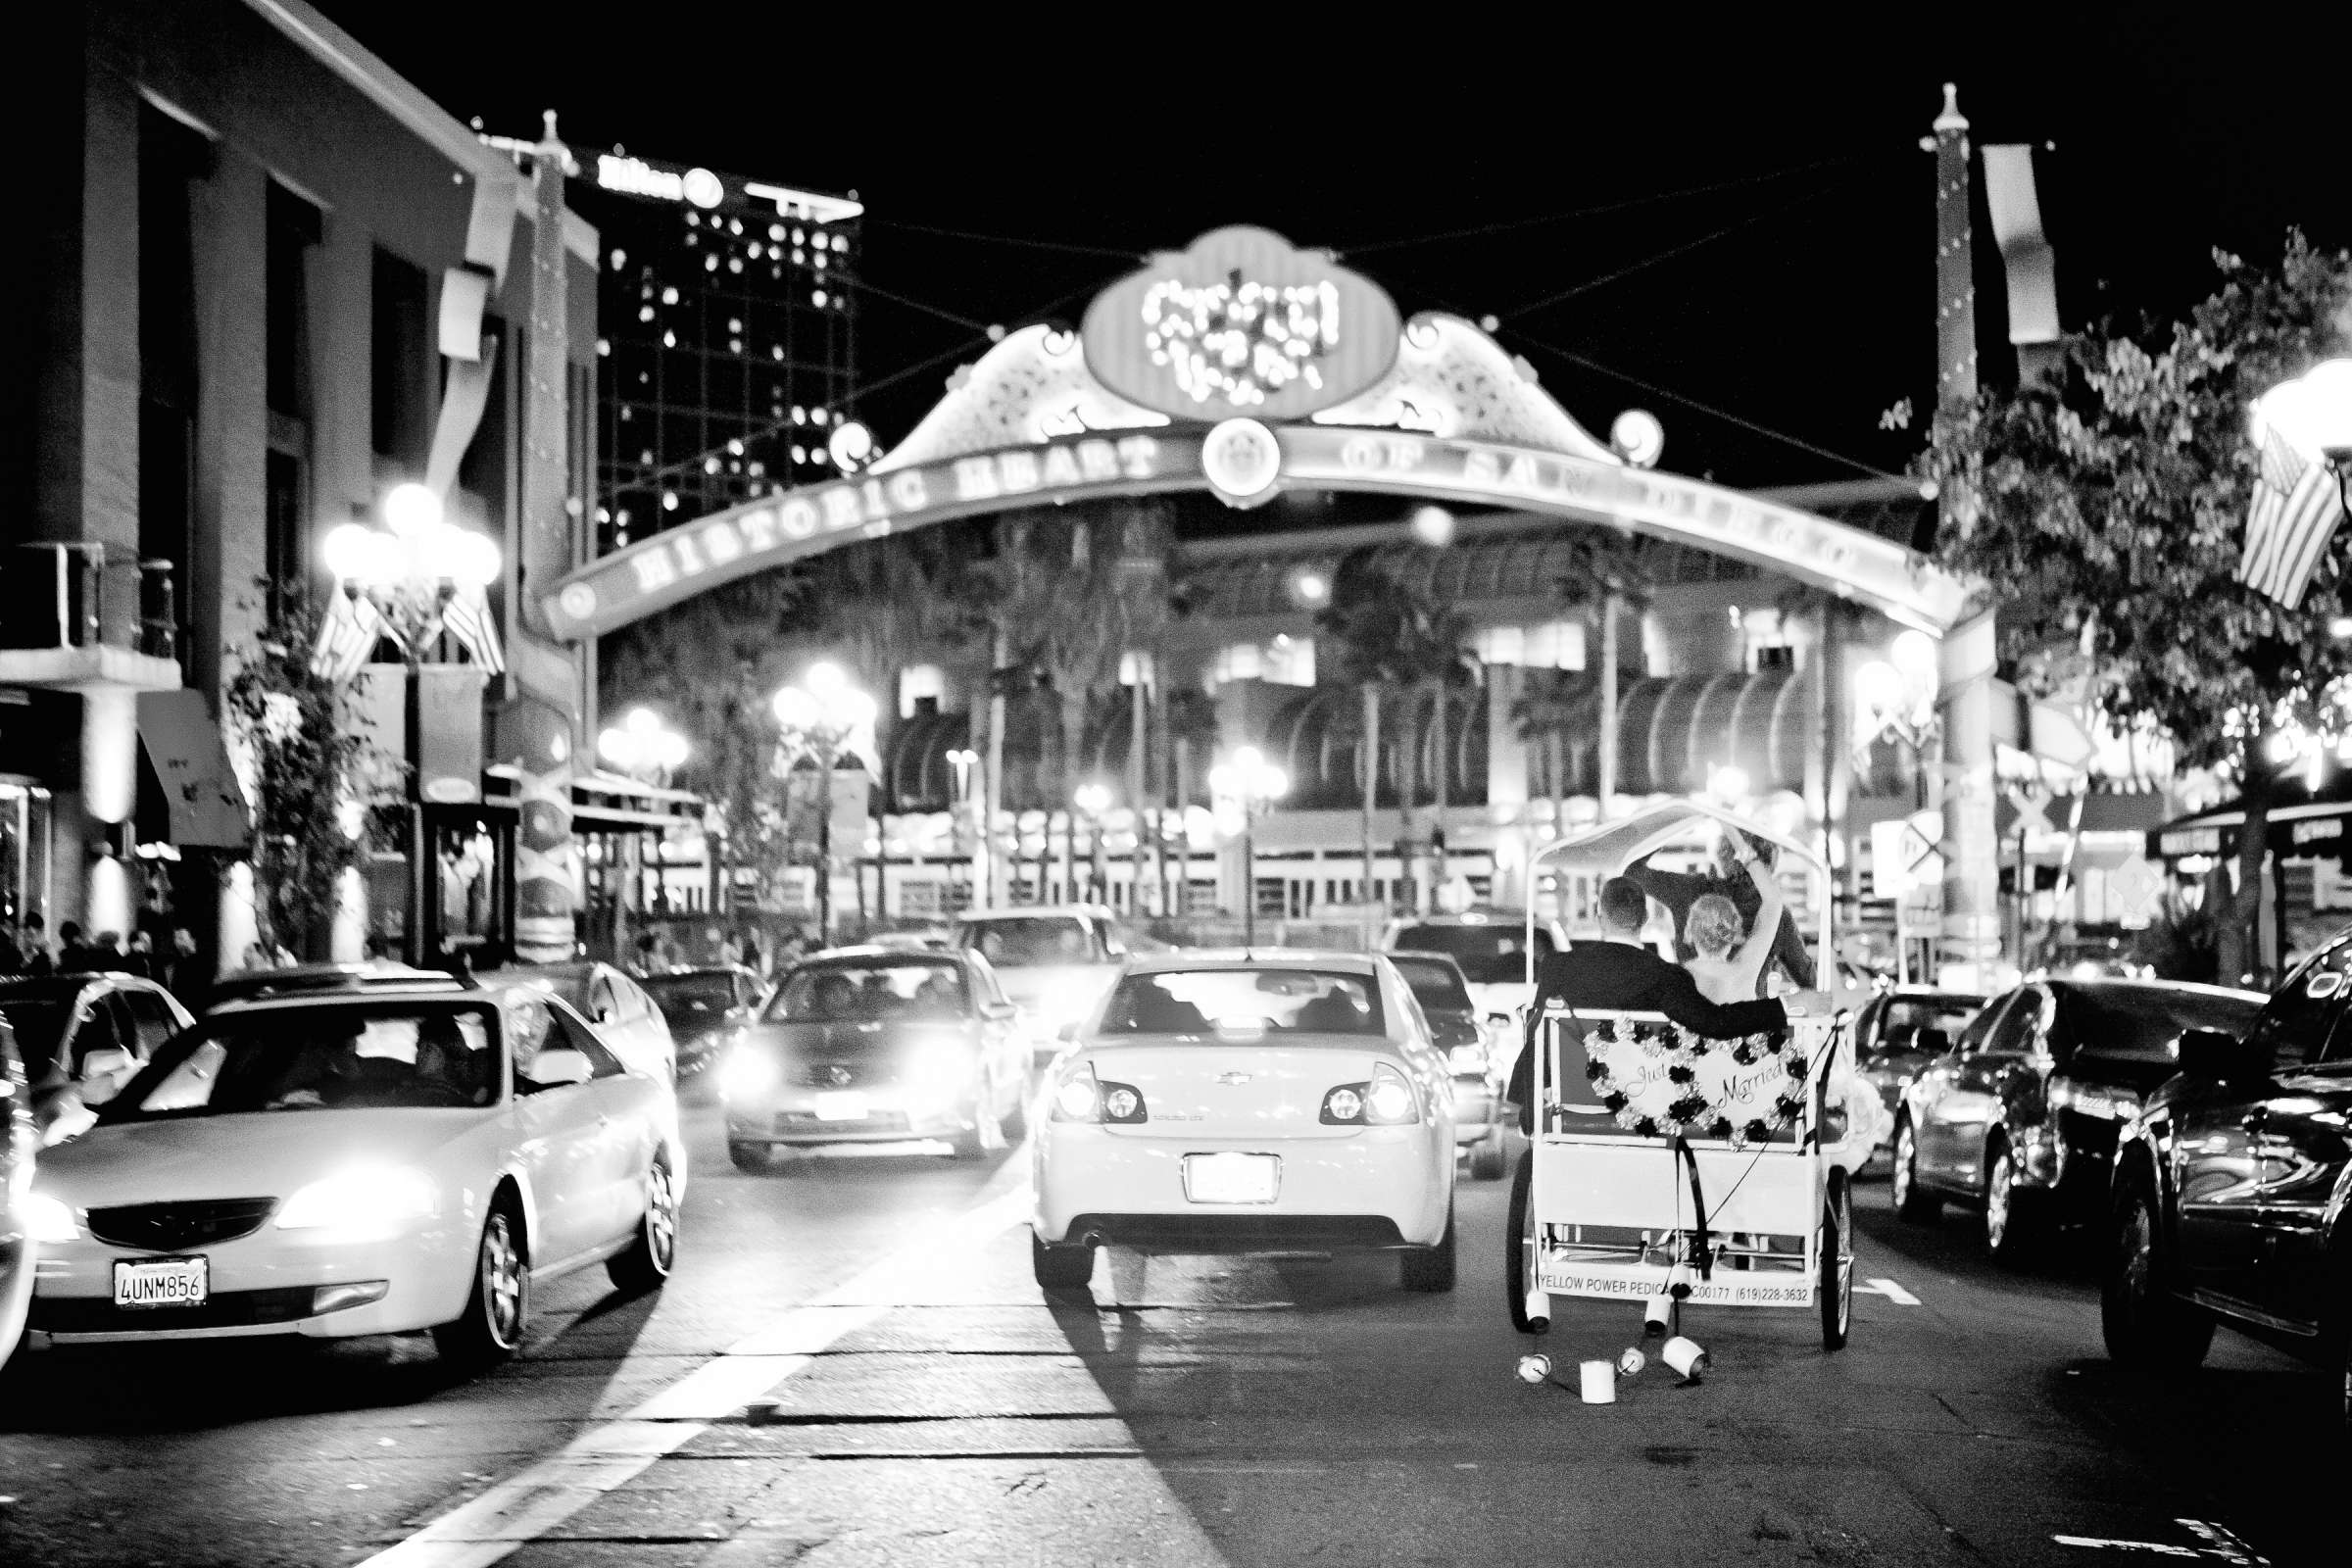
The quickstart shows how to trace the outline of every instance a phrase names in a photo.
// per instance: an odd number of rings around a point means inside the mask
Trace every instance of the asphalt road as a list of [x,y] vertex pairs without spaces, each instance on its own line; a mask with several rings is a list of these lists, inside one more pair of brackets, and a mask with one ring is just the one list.
[[[1858,1298],[1852,1346],[1826,1355],[1810,1311],[1694,1310],[1686,1326],[1713,1359],[1703,1382],[1682,1387],[1653,1358],[1610,1405],[1586,1405],[1566,1387],[1522,1385],[1500,1293],[1503,1184],[1462,1184],[1463,1278],[1449,1298],[1400,1293],[1391,1257],[1235,1259],[1104,1257],[1088,1296],[1047,1300],[1032,1284],[1022,1224],[1026,1152],[969,1167],[927,1152],[823,1156],[754,1178],[734,1171],[702,1104],[678,1275],[657,1300],[614,1303],[599,1270],[544,1291],[527,1357],[487,1378],[453,1383],[421,1339],[294,1348],[22,1354],[0,1377],[0,1564],[513,1565],[1215,1564],[2121,1564],[2160,1560],[2341,1564],[2341,1456],[2330,1445],[2327,1377],[2226,1331],[2200,1376],[2170,1387],[2122,1377],[2100,1351],[2092,1277],[2062,1251],[2022,1273],[1988,1263],[1965,1215],[1925,1230],[1892,1219],[1883,1180],[1861,1185],[1860,1277],[1889,1283]],[[1562,1367],[1639,1343],[1639,1306],[1595,1301],[1562,1310],[1545,1347]]]

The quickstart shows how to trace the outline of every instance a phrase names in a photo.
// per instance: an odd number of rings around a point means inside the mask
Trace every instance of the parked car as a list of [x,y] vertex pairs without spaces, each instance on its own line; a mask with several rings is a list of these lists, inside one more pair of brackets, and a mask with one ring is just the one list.
[[452,1359],[478,1366],[511,1356],[521,1344],[534,1287],[601,1261],[623,1292],[659,1289],[671,1269],[687,1165],[668,1074],[628,1064],[564,1001],[524,987],[498,991],[336,993],[227,1005],[173,1039],[109,1104],[91,1132],[45,1154],[27,1208],[43,1257],[29,1315],[33,1345],[259,1336],[334,1338],[429,1330]]
[[979,952],[992,966],[1008,998],[1023,1011],[1034,1062],[1041,1067],[1058,1052],[1062,1027],[1085,1019],[1107,993],[1130,948],[1113,910],[1102,905],[1069,905],[971,910],[957,920],[952,940],[954,950]]
[[37,1264],[37,1247],[30,1235],[24,1203],[34,1176],[39,1136],[30,1102],[30,1086],[12,1027],[0,1016],[0,1368],[5,1366],[22,1337]]
[[1889,1147],[1904,1093],[1922,1068],[1946,1052],[1985,1003],[1984,996],[1919,987],[1897,987],[1879,993],[1857,1012],[1853,1026],[1857,1075],[1877,1094],[1885,1112],[1885,1132],[1871,1152],[1872,1155]]
[[658,1067],[674,1079],[677,1072],[677,1053],[668,1024],[655,1003],[637,981],[613,965],[596,960],[574,960],[548,964],[517,964],[484,971],[477,978],[482,986],[526,986],[559,997],[596,1025],[600,1038],[633,1066]]
[[[1452,957],[1459,966],[1483,1021],[1510,1024],[1533,999],[1535,989],[1529,979],[1527,915],[1523,910],[1489,908],[1390,920],[1378,944],[1383,952],[1430,952]],[[1569,949],[1569,940],[1556,920],[1538,920],[1534,929],[1535,963]]]
[[1253,952],[1175,951],[1132,960],[1098,1015],[1056,1061],[1034,1145],[1033,1273],[1047,1290],[1085,1287],[1100,1245],[1182,1253],[1353,1249],[1400,1250],[1406,1289],[1451,1291],[1455,1276],[1453,1088],[1445,1055],[1434,1047],[1396,968],[1382,956],[1280,949]]
[[1478,1180],[1498,1180],[1507,1170],[1503,1089],[1518,1043],[1508,1025],[1494,1025],[1480,1016],[1456,961],[1441,954],[1399,952],[1388,955],[1421,1008],[1434,1045],[1446,1054],[1452,1079],[1456,1145],[1469,1151],[1471,1176]]
[[754,1020],[765,988],[760,974],[742,964],[682,968],[642,976],[638,982],[665,1020],[675,1047],[680,1076],[701,1071],[734,1043]]
[[742,1170],[764,1170],[775,1149],[936,1139],[951,1141],[959,1158],[977,1159],[1023,1135],[1030,1069],[1029,1046],[1017,1013],[985,958],[976,953],[910,951],[868,946],[824,952],[791,970],[718,1068],[730,1154]]
[[2016,1262],[2052,1226],[2095,1220],[2105,1213],[2118,1130],[2139,1111],[2141,1099],[2178,1071],[2177,1041],[2187,1030],[2208,1030],[2239,1035],[2252,1025],[2266,999],[2257,993],[2182,983],[2096,979],[2035,981],[2017,987],[1984,1007],[1952,1048],[1923,1068],[1905,1093],[1893,1136],[1892,1198],[1902,1218],[1925,1222],[1948,1199],[1983,1209],[1987,1243],[1997,1259]]
[[2225,1032],[2192,1031],[2180,1039],[2179,1073],[2157,1088],[2122,1130],[2111,1188],[2101,1316],[2106,1347],[2116,1361],[2147,1369],[2182,1370],[2201,1362],[2218,1322],[2249,1330],[2334,1372],[2346,1435],[2352,1437],[2352,932],[2345,932],[2290,974],[2242,1039]]
[[360,990],[374,986],[429,987],[447,990],[464,989],[460,981],[443,971],[415,967],[394,960],[379,958],[351,962],[318,963],[233,971],[218,979],[204,997],[205,1010],[229,1003],[278,996]]
[[189,1012],[163,987],[124,973],[107,972],[11,979],[0,983],[0,1013],[13,1027],[29,1081],[31,1110],[44,1144],[54,1144],[82,1132],[94,1121],[96,1113],[168,1039],[192,1022]]

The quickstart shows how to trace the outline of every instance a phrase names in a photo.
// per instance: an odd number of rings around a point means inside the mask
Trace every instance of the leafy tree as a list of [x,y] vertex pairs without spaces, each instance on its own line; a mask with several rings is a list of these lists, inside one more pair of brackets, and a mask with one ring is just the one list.
[[406,767],[377,745],[349,686],[312,668],[322,612],[298,584],[273,595],[271,611],[252,643],[231,652],[231,673],[222,693],[222,719],[250,760],[251,808],[245,856],[252,868],[258,935],[265,951],[281,946],[307,958],[325,958],[339,901],[341,875],[357,860],[365,842],[347,830],[347,820],[373,793],[397,791]]
[[2268,738],[2287,725],[2340,731],[2342,721],[2324,714],[2332,684],[2352,671],[2352,647],[2327,630],[2348,601],[2343,540],[2335,540],[2298,610],[2289,611],[2234,581],[2256,468],[2246,421],[2252,399],[2342,347],[2352,332],[2352,257],[2316,251],[2290,232],[2278,267],[2266,270],[2217,252],[2221,285],[2182,321],[2127,332],[2101,327],[2066,338],[2057,371],[2014,389],[1986,389],[1968,407],[1938,414],[1921,467],[1948,503],[1936,549],[1942,564],[1999,593],[2003,654],[2010,660],[2088,636],[2100,700],[2119,721],[2152,720],[2174,739],[2182,766],[2218,765],[2239,775],[2246,807],[2236,890],[2219,931],[2221,973],[2233,977],[2254,967],[2248,954],[2274,772]]
[[[1400,582],[1364,556],[1346,560],[1334,576],[1331,602],[1316,614],[1319,656],[1328,651],[1330,668],[1342,683],[1372,691],[1385,708],[1389,700],[1459,677],[1464,671],[1462,649],[1468,634],[1463,617]],[[1398,702],[1398,795],[1406,840],[1417,841],[1415,826],[1419,790],[1417,703]],[[1363,806],[1369,815],[1379,770],[1376,761],[1366,772]]]

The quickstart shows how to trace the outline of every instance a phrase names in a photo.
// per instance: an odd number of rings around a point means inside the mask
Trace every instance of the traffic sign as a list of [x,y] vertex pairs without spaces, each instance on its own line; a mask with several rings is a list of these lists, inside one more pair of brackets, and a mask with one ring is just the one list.
[[2108,874],[2108,887],[2111,895],[2121,905],[2123,922],[2133,923],[2153,920],[2165,886],[2165,876],[2155,864],[2142,857],[2133,857]]

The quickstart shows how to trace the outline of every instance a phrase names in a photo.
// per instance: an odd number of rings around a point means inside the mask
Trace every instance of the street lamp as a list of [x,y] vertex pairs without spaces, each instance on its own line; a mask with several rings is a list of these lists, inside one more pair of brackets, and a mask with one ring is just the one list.
[[1238,801],[1243,814],[1245,947],[1254,947],[1255,883],[1253,827],[1255,819],[1287,793],[1289,781],[1286,771],[1269,763],[1254,746],[1237,749],[1227,761],[1216,764],[1209,771],[1208,782],[1213,795]]
[[1079,784],[1073,794],[1073,804],[1077,813],[1085,818],[1088,824],[1090,848],[1089,898],[1102,902],[1104,873],[1102,840],[1102,818],[1111,805],[1112,795],[1108,786],[1096,780]]
[[[668,728],[660,715],[648,708],[637,707],[624,715],[620,725],[601,730],[598,747],[601,760],[631,777],[666,788],[675,769],[685,764],[691,749],[686,737]],[[642,834],[632,832],[625,841],[627,862],[623,869],[629,896],[646,902],[642,871]],[[626,898],[614,902],[613,936],[615,951],[625,951],[623,916],[628,913]],[[665,872],[658,872],[656,880],[662,886],[664,906],[667,896]]]
[[1872,660],[1854,671],[1855,725],[1854,746],[1857,754],[1865,752],[1884,735],[1892,734],[1916,750],[1923,748],[1937,730],[1936,697],[1938,690],[1937,651],[1934,640],[1914,629],[1899,634],[1892,648],[1892,662]]
[[987,883],[988,826],[984,819],[985,806],[973,799],[970,775],[981,759],[976,751],[966,748],[949,750],[945,758],[955,769],[955,793],[959,844],[963,833],[969,833],[968,896],[976,903],[985,901],[980,891]]
[[441,634],[448,606],[461,590],[478,590],[497,578],[502,561],[497,544],[488,537],[447,522],[439,495],[423,484],[404,483],[393,487],[383,501],[384,529],[354,520],[331,529],[321,543],[322,562],[351,599],[367,598],[403,653],[405,671],[405,742],[409,763],[408,796],[410,861],[407,894],[406,958],[420,967],[426,960],[424,922],[428,863],[421,776],[421,663],[424,653]]
[[830,946],[832,779],[839,753],[862,730],[870,729],[878,713],[874,698],[853,687],[838,665],[823,662],[809,667],[800,685],[787,685],[776,691],[770,702],[788,751],[812,755],[819,764],[820,788],[818,893],[819,946]]
[[2250,410],[2254,442],[2259,450],[2272,432],[2307,463],[2322,464],[2334,474],[2343,506],[2352,513],[2352,358],[2328,360],[2256,399]]

